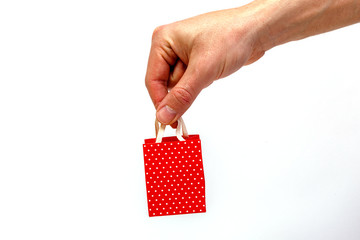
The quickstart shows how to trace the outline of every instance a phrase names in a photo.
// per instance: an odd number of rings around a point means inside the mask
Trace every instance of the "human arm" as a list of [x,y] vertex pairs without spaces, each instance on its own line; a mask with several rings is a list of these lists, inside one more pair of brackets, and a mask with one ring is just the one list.
[[202,89],[210,85],[213,81],[227,76],[236,71],[246,64],[251,64],[263,56],[266,51],[278,45],[291,41],[297,40],[359,22],[360,18],[360,0],[256,0],[247,5],[237,8],[213,12],[201,15],[181,21],[159,27],[154,31],[145,81],[151,98],[157,111],[157,117],[160,122],[167,124],[172,124],[188,109]]

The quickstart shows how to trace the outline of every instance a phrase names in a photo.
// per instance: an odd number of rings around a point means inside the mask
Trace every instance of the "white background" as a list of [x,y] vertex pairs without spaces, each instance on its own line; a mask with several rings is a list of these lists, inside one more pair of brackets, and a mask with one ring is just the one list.
[[[360,81],[359,64],[360,44],[360,26],[356,25],[272,49],[257,63],[243,68],[228,78],[218,81],[202,92],[184,118],[190,133],[201,134],[206,181],[207,213],[149,218],[147,212],[142,146],[143,139],[154,137],[154,109],[144,84],[144,79],[152,32],[156,26],[214,10],[240,6],[246,1],[221,0],[216,3],[189,0],[177,1],[158,0],[154,1],[7,1],[0,2],[0,239],[231,239],[280,240],[337,239],[360,240]],[[175,131],[169,128],[165,134],[172,135]]]

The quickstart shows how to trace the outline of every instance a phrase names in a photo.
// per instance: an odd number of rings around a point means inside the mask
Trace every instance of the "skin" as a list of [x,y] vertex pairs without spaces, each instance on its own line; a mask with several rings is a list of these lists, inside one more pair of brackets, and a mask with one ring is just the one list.
[[242,66],[250,64],[262,57],[267,50],[290,41],[298,40],[360,22],[360,0],[255,0],[249,4],[238,8],[224,10],[208,13],[159,27],[154,30],[145,80],[146,86],[157,112],[156,117],[161,123],[175,125],[177,120],[191,105],[200,92],[214,81],[225,77],[239,70]]

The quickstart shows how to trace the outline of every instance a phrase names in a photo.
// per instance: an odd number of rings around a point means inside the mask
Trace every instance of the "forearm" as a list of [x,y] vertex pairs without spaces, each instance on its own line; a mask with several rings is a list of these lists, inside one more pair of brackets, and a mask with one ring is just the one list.
[[259,32],[259,40],[261,43],[264,51],[281,44],[291,41],[297,40],[336,29],[356,23],[360,22],[360,0],[257,0],[251,3],[257,13],[256,15],[262,26]]

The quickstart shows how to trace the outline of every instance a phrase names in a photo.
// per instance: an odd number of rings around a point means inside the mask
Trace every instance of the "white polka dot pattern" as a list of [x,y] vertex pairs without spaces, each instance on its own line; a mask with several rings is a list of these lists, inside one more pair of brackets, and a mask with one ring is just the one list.
[[143,145],[146,183],[149,217],[158,216],[206,212],[205,195],[205,183],[201,147],[201,142],[198,135],[190,135],[185,141],[178,141],[176,137],[164,137],[162,143],[155,143],[155,139],[147,139]]

